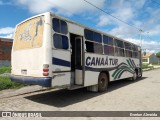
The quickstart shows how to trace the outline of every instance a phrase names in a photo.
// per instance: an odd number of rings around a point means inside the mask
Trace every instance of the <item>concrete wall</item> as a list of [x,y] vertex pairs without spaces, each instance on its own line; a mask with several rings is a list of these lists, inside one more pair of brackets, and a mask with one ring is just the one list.
[[11,55],[12,43],[12,39],[2,38],[0,38],[0,67],[3,66],[10,66],[11,64]]
[[149,63],[156,64],[158,63],[158,59],[155,54],[152,54],[149,58]]
[[0,67],[5,66],[11,66],[11,61],[7,60],[0,60]]

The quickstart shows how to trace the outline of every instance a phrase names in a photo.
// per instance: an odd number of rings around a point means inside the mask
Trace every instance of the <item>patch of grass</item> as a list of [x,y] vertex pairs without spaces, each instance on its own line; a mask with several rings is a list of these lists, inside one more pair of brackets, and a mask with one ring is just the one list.
[[17,89],[25,86],[27,85],[19,83],[13,82],[11,81],[9,77],[0,77],[0,90],[9,89]]
[[142,69],[147,69],[148,68],[153,69],[153,66],[149,66],[149,64],[143,64],[142,67]]
[[3,66],[5,67],[0,67],[0,74],[6,73],[10,73],[11,71],[11,67],[9,66],[10,67]]

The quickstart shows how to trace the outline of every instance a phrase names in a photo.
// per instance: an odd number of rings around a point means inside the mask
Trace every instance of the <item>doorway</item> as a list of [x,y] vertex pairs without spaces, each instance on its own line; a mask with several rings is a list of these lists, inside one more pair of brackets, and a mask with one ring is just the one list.
[[77,85],[83,85],[83,66],[82,68],[83,64],[83,53],[82,55],[83,51],[83,45],[82,47],[83,43],[83,37],[75,34],[70,33],[70,37],[71,49],[71,70],[74,75],[74,84]]

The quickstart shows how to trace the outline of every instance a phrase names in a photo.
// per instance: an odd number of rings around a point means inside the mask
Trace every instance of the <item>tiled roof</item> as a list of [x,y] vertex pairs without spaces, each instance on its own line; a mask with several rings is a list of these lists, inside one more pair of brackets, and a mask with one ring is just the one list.
[[148,58],[149,57],[154,53],[147,53],[144,55],[143,53],[143,58]]

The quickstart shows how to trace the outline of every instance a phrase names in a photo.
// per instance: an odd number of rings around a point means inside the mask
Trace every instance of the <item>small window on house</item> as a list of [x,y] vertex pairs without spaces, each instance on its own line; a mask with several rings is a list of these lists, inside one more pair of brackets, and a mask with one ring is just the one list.
[[52,22],[53,26],[53,30],[56,32],[64,34],[67,34],[68,32],[67,27],[67,23],[65,21],[57,19],[58,18],[53,18]]
[[148,62],[148,59],[147,58],[143,58],[142,61],[143,62]]
[[68,49],[69,45],[68,44],[68,37],[63,35],[56,34],[55,33],[53,37],[54,41],[54,47],[60,49]]

